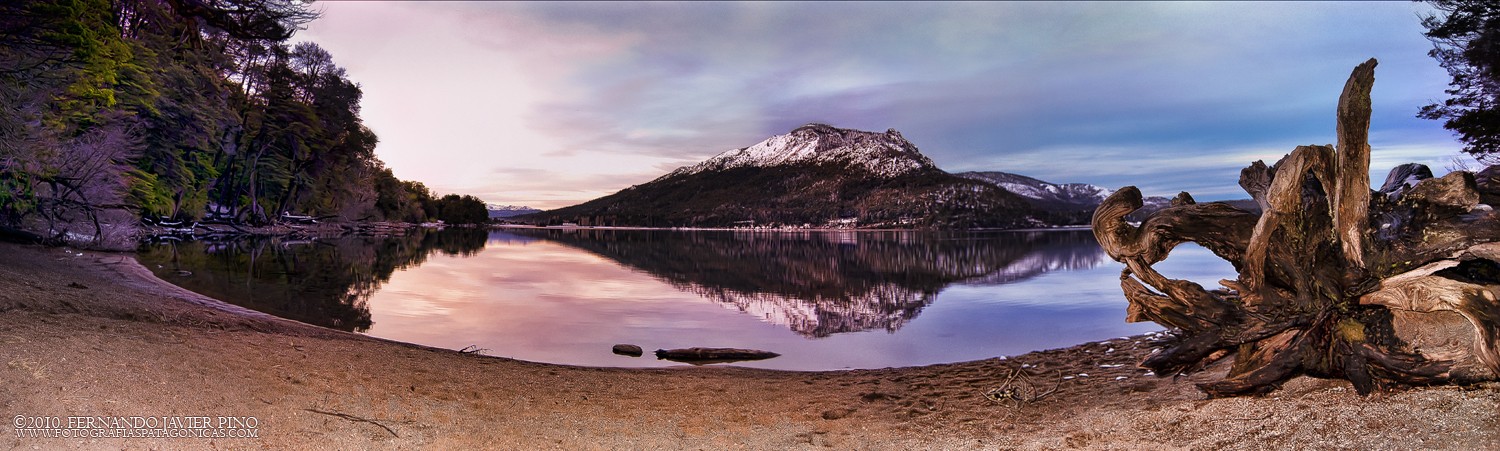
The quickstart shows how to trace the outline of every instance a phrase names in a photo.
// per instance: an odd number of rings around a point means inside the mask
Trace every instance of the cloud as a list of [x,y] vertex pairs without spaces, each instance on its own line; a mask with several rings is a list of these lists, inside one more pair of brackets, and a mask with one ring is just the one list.
[[[1401,3],[984,3],[516,3],[502,2],[392,4],[334,3],[311,30],[366,89],[368,123],[383,138],[379,153],[399,174],[437,186],[480,189],[492,196],[523,196],[541,202],[573,203],[650,179],[655,175],[814,121],[867,130],[898,129],[946,170],[1006,170],[1060,182],[1133,183],[1164,189],[1231,194],[1245,156],[1285,153],[1296,145],[1333,142],[1333,107],[1349,69],[1371,56],[1381,59],[1374,96],[1373,142],[1414,158],[1457,151],[1438,123],[1412,118],[1417,108],[1441,96],[1447,77],[1428,57],[1417,16],[1427,6]],[[497,178],[507,167],[543,170],[548,176]],[[532,200],[486,197],[502,204]]]
[[647,182],[660,176],[664,171],[653,170],[633,173],[611,174],[582,173],[573,171],[533,168],[496,168],[481,183],[456,187],[444,187],[443,191],[461,192],[475,195],[483,199],[504,199],[513,204],[545,209],[558,208],[578,203],[578,199],[591,199],[611,194],[629,186]]

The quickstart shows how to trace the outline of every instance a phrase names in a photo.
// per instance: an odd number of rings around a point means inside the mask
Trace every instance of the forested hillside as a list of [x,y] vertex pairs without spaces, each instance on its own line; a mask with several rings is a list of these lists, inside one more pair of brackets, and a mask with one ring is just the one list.
[[378,139],[360,120],[361,90],[325,50],[311,42],[289,43],[296,29],[317,16],[305,3],[280,0],[43,0],[0,3],[0,200],[0,226],[27,230],[51,238],[100,241],[121,234],[139,220],[216,220],[265,225],[283,212],[345,219],[423,221],[438,214],[438,202],[422,183],[398,180],[373,153]]

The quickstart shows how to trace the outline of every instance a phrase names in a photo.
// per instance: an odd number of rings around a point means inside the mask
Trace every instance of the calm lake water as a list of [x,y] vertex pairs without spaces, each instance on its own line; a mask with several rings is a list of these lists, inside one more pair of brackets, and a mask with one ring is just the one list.
[[[1106,258],[1089,231],[931,233],[927,232],[781,232],[574,230],[513,229],[501,231],[452,229],[396,238],[347,238],[300,241],[165,242],[144,245],[138,258],[161,278],[194,291],[246,307],[313,324],[452,350],[476,345],[490,355],[561,364],[632,367],[681,365],[651,357],[651,349],[701,346],[751,348],[782,353],[781,357],[735,365],[798,370],[893,367],[983,359],[1161,330],[1153,323],[1127,324],[1118,279],[1121,265]],[[1201,248],[1185,244],[1157,268],[1166,275],[1210,285],[1234,274],[1229,265]],[[648,352],[641,359],[611,354],[616,343],[638,344]]]

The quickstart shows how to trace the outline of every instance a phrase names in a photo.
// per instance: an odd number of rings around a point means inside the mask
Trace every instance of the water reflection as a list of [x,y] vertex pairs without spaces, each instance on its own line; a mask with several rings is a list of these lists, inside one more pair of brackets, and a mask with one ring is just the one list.
[[588,229],[517,230],[492,233],[491,240],[545,239],[592,253],[644,272],[679,289],[789,329],[801,335],[816,338],[838,333],[883,329],[894,333],[931,304],[941,290],[951,285],[997,285],[1023,281],[1053,270],[1079,270],[1097,267],[1105,257],[1089,231],[1055,232],[928,233],[904,231],[878,232],[698,232]]
[[403,237],[343,237],[335,239],[291,239],[281,238],[147,243],[140,247],[137,258],[160,278],[202,294],[256,310],[307,323],[345,331],[364,332],[373,325],[368,300],[395,271],[422,264],[433,251],[452,256],[472,256],[484,249],[488,236],[486,230],[448,229],[441,231],[418,231]]
[[[1125,302],[1118,292],[1118,265],[1107,262],[1089,232],[987,233],[851,232],[774,233],[528,229],[489,232],[453,229],[404,237],[169,243],[145,245],[138,258],[164,279],[223,300],[303,322],[447,349],[475,346],[491,350],[491,355],[552,363],[603,366],[671,366],[675,362],[615,355],[610,346],[625,342],[649,349],[703,347],[751,348],[781,353],[778,358],[735,365],[796,370],[888,367],[981,359],[1157,330],[1154,324],[1124,324]],[[1192,280],[1216,280],[1234,272],[1205,250],[1180,248],[1162,265],[1167,274]]]

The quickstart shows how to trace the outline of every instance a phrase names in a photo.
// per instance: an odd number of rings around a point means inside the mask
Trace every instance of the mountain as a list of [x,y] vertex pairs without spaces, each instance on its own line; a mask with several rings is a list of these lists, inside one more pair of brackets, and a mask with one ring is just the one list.
[[541,212],[541,210],[523,206],[501,205],[490,204],[486,205],[490,219],[501,218],[507,218]]
[[821,124],[809,124],[784,135],[774,136],[753,146],[725,152],[696,165],[679,168],[663,178],[709,172],[720,172],[735,168],[810,165],[835,165],[863,171],[877,178],[892,178],[937,168],[931,160],[920,153],[916,147],[902,137],[898,131],[891,129],[884,134],[837,128]]
[[1056,184],[1021,175],[995,171],[967,172],[954,174],[961,177],[992,183],[1011,192],[1026,198],[1039,208],[1051,211],[1067,211],[1085,209],[1091,210],[1098,206],[1105,198],[1112,194],[1113,190],[1095,185],[1079,183]]
[[[1058,225],[1081,225],[1088,224],[1094,211],[1103,200],[1114,192],[1109,189],[1095,185],[1079,183],[1057,184],[1022,175],[996,171],[956,173],[957,176],[992,184],[1016,194],[1027,200],[1035,208],[1040,211],[1039,218],[1046,223]],[[1145,207],[1131,218],[1137,220],[1144,217],[1146,213],[1168,206],[1171,199],[1160,197],[1148,197],[1144,199]]]
[[[995,171],[958,173],[954,175],[993,184],[1026,198],[1034,207],[1043,212],[1041,219],[1054,224],[1088,224],[1095,209],[1114,191],[1097,185],[1078,183],[1057,184],[1021,175]],[[1143,197],[1143,207],[1126,217],[1131,220],[1140,221],[1157,211],[1171,206],[1171,198],[1157,196]],[[1245,211],[1258,212],[1260,208],[1252,199],[1222,201]]]
[[895,129],[882,133],[838,128],[821,124],[809,124],[745,148],[729,150],[695,165],[679,168],[657,179],[581,204],[528,216],[524,219],[544,224],[574,223],[585,225],[673,227],[794,226],[878,228],[1003,228],[1042,225],[1038,212],[1026,200],[990,183],[958,177],[941,170]]

